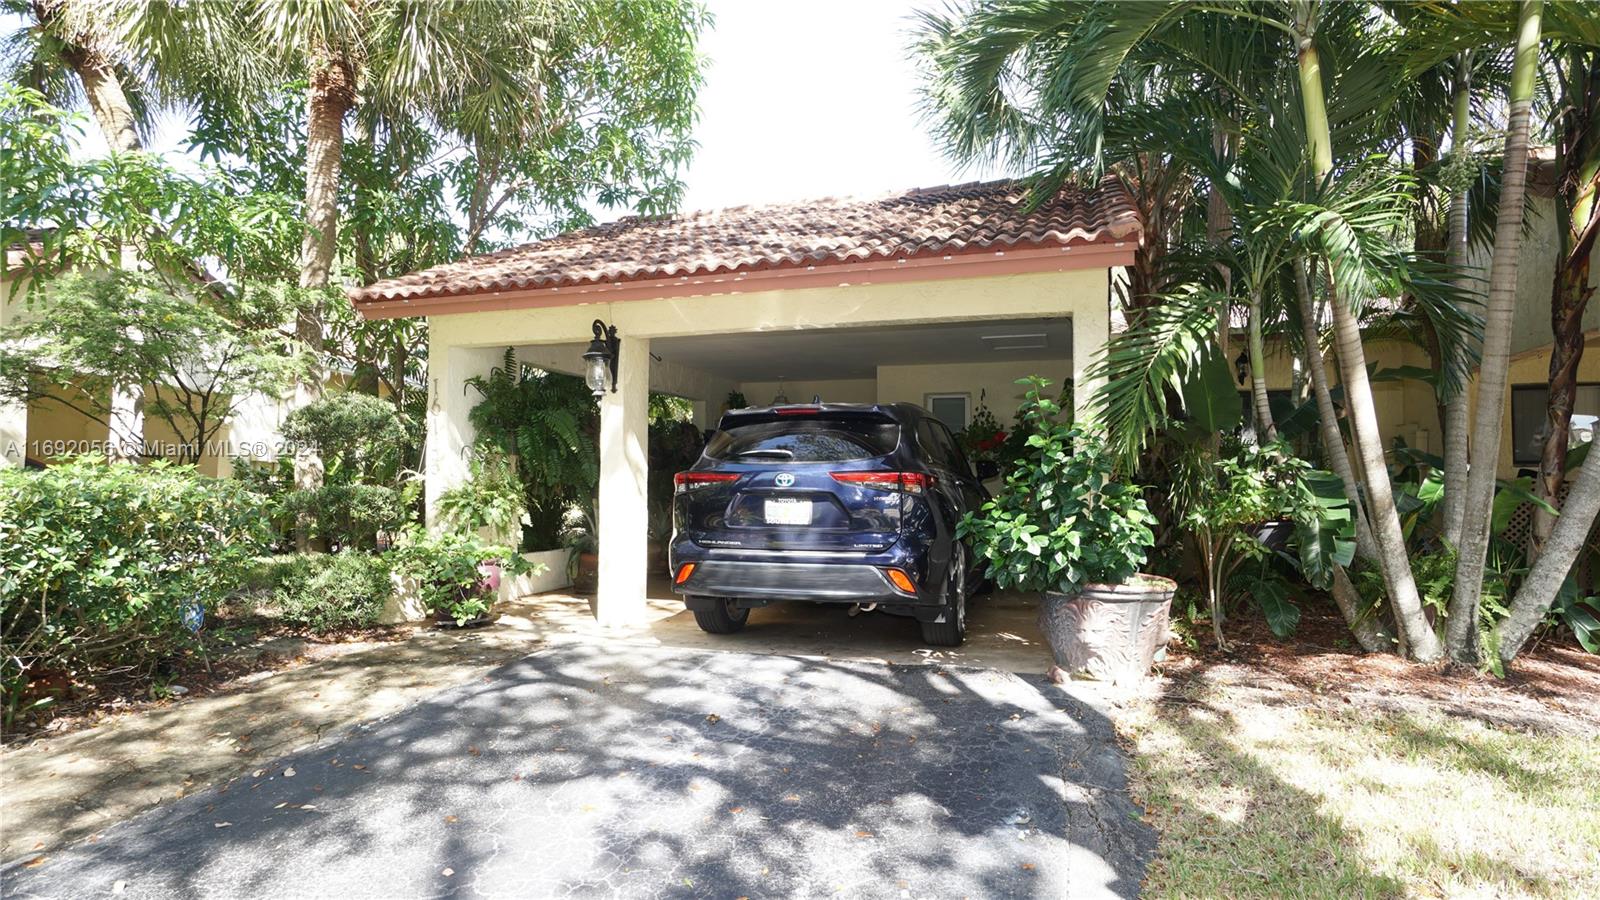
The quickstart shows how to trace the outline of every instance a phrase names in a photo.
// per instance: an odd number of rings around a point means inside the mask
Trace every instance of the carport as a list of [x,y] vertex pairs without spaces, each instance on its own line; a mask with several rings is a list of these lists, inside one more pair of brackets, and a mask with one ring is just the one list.
[[580,375],[597,320],[617,330],[617,373],[600,394],[599,581],[596,609],[602,624],[636,623],[647,615],[647,406],[652,391],[691,399],[698,425],[710,426],[735,392],[752,405],[821,399],[840,402],[915,402],[957,418],[983,401],[1006,423],[1015,405],[1015,378],[1032,373],[1070,384],[1079,408],[1093,390],[1085,368],[1109,335],[1110,288],[1115,268],[1129,264],[1142,236],[1138,218],[1120,184],[1110,178],[1094,189],[1069,188],[1029,212],[1021,186],[1005,181],[916,190],[868,200],[831,200],[622,220],[393,279],[350,292],[358,310],[368,318],[427,316],[429,324],[426,490],[430,526],[438,494],[465,479],[473,439],[466,379],[490,372],[510,345],[525,363]]

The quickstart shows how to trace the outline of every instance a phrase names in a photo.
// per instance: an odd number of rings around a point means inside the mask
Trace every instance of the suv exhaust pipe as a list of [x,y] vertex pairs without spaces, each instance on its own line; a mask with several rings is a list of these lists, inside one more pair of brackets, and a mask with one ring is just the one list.
[[878,602],[872,602],[864,605],[859,603],[853,605],[848,612],[848,617],[855,617],[862,613],[872,612],[878,607]]

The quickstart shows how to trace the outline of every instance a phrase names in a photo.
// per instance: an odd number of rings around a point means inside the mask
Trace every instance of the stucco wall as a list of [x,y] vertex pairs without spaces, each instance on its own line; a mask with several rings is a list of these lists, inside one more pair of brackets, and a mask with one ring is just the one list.
[[[1513,321],[1512,353],[1520,353],[1551,343],[1550,304],[1558,245],[1553,198],[1534,197],[1530,200],[1518,265],[1517,304]],[[1486,296],[1490,246],[1474,248],[1470,258],[1479,278],[1483,279],[1478,292]],[[1600,329],[1600,303],[1590,301],[1582,320],[1585,332]],[[1591,254],[1590,286],[1600,285],[1600,243]]]
[[[820,396],[824,401],[846,403],[878,403],[878,381],[870,379],[841,379],[802,381],[784,380],[781,385],[782,392],[791,402],[808,402],[815,396]],[[780,383],[776,381],[741,382],[739,389],[752,406],[768,405],[780,390]]]
[[1014,382],[1028,375],[1039,375],[1051,380],[1053,387],[1059,390],[1072,375],[1072,362],[1068,357],[1054,360],[1014,361],[939,365],[881,366],[878,370],[878,402],[909,402],[923,405],[928,393],[971,393],[970,409],[977,409],[981,398],[1003,425],[1012,421],[1024,390]]

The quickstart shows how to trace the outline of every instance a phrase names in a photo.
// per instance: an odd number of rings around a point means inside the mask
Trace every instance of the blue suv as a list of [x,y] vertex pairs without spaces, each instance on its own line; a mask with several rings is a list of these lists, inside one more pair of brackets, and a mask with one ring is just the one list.
[[875,405],[818,403],[726,412],[694,467],[675,476],[674,535],[669,555],[674,585],[704,631],[726,635],[743,629],[752,608],[783,600],[848,605],[916,618],[927,644],[958,647],[965,638],[967,601],[978,580],[969,550],[954,536],[959,519],[989,498],[979,478],[993,476],[993,471],[974,472],[946,425],[918,406],[900,403]]

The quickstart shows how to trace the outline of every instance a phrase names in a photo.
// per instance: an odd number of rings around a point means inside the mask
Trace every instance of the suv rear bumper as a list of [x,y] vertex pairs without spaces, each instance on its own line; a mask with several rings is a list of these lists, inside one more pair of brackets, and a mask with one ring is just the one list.
[[683,584],[675,584],[673,588],[676,593],[718,597],[825,602],[887,602],[916,603],[918,598],[896,591],[880,568],[863,564],[706,560],[697,563],[690,577]]

